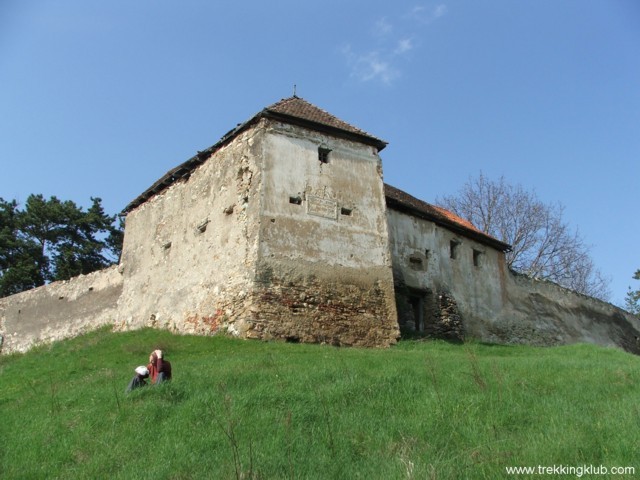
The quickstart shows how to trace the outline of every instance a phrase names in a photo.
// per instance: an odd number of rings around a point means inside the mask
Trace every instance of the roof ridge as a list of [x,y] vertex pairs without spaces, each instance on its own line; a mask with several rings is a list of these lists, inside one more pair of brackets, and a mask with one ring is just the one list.
[[431,204],[384,182],[385,197],[394,203],[419,214],[426,215],[434,220],[457,228],[467,232],[483,243],[487,243],[506,252],[511,249],[510,245],[477,228],[472,222],[463,218],[446,208]]
[[262,114],[271,114],[280,115],[308,122],[362,137],[373,140],[375,145],[381,150],[387,145],[386,141],[382,140],[363,130],[345,121],[301,97],[295,95],[283,99],[270,105],[262,110]]
[[295,95],[291,97],[285,98],[266,107],[243,123],[239,123],[236,127],[229,131],[216,143],[203,151],[199,151],[191,158],[174,168],[170,170],[151,186],[125,207],[123,213],[129,212],[166,188],[179,179],[188,177],[194,169],[208,157],[243,131],[252,126],[262,118],[270,118],[281,121],[300,125],[307,128],[314,129],[343,138],[350,138],[375,147],[380,151],[387,146],[386,142],[340,119],[334,115],[302,98]]

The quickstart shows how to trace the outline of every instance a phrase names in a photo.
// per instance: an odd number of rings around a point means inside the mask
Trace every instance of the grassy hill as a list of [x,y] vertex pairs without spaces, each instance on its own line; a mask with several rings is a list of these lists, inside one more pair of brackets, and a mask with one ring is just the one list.
[[[115,334],[104,329],[81,337],[32,350],[29,354],[0,357],[0,478],[94,478],[133,479],[250,478],[273,479],[532,478],[506,474],[507,466],[633,467],[640,474],[640,358],[616,350],[583,345],[554,348],[505,347],[476,344],[453,345],[441,342],[405,341],[390,349],[379,350],[250,341],[218,337],[179,336],[151,329]],[[173,365],[174,379],[171,383],[123,394],[135,366],[145,364],[151,349],[163,348]]]

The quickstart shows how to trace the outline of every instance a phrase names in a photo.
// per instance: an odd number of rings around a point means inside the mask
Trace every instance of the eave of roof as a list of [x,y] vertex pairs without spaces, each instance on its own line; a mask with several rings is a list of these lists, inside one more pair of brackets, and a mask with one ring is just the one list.
[[322,131],[336,136],[355,139],[363,143],[374,146],[380,151],[386,147],[386,142],[342,120],[299,97],[294,96],[282,100],[266,108],[261,112],[264,116],[289,123],[292,123],[312,129]]
[[485,233],[478,229],[470,222],[443,208],[432,205],[417,198],[412,196],[405,192],[385,183],[384,188],[387,207],[422,218],[429,220],[450,230],[486,245],[504,252],[511,250],[512,246]]
[[170,170],[140,195],[126,206],[121,213],[125,215],[165,189],[181,179],[188,179],[192,171],[208,159],[214,153],[232,140],[238,135],[263,118],[267,118],[307,128],[341,138],[352,139],[368,145],[376,147],[379,151],[386,147],[387,142],[373,136],[343,121],[299,97],[293,96],[270,105],[248,120],[227,133],[215,144],[197,154],[185,162]]

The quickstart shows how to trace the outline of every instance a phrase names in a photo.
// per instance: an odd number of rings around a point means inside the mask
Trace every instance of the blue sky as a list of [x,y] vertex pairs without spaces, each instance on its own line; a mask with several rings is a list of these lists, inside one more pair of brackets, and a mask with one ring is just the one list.
[[31,192],[89,205],[91,196],[101,197],[108,213],[117,213],[168,170],[213,144],[230,129],[276,101],[291,96],[295,83],[299,96],[390,143],[382,153],[385,181],[426,201],[457,192],[468,179],[480,173],[534,190],[543,201],[564,204],[566,221],[579,231],[590,246],[595,265],[611,280],[612,302],[621,304],[640,261],[638,208],[640,176],[640,5],[637,0],[554,0],[378,1],[325,0],[321,2],[166,0],[90,2],[83,0],[1,0],[0,11],[0,197],[24,201]]

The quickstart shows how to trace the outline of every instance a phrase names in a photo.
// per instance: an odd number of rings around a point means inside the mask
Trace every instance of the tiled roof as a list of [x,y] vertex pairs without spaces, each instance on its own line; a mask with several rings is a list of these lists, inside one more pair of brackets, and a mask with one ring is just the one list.
[[295,96],[282,100],[264,109],[264,113],[278,114],[306,121],[315,124],[320,125],[370,139],[380,144],[380,150],[386,146],[386,142],[375,137],[364,131],[345,122],[299,97]]
[[469,237],[479,242],[493,247],[503,251],[510,250],[511,246],[483,232],[477,228],[470,222],[460,217],[452,212],[440,207],[432,205],[417,198],[412,196],[405,192],[385,183],[384,188],[387,205],[390,208],[408,212],[435,222]]
[[270,118],[281,121],[295,124],[343,137],[354,138],[366,144],[374,146],[381,151],[387,143],[343,121],[297,96],[293,96],[275,103],[259,112],[246,122],[241,124],[223,136],[216,144],[200,152],[185,162],[170,170],[149,188],[134,200],[122,212],[126,214],[168,187],[178,180],[189,176],[194,169],[205,161],[213,153],[233,139],[237,135],[251,126],[262,118]]

